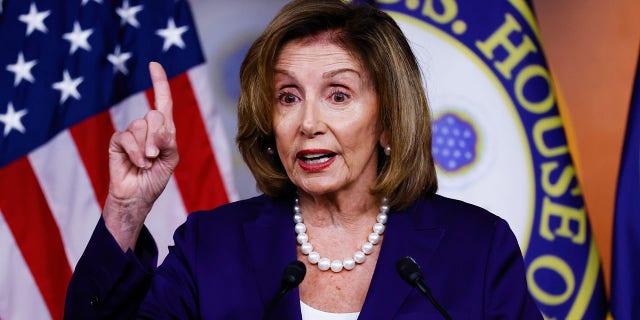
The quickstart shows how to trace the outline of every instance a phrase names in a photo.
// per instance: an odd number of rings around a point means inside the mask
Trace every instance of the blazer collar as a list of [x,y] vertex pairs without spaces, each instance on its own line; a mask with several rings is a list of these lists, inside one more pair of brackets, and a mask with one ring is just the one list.
[[[263,303],[266,309],[278,290],[283,273],[286,266],[296,259],[297,249],[296,244],[296,238],[293,226],[293,218],[292,201],[281,201],[262,196],[264,200],[264,205],[256,220],[245,223],[244,228],[245,238],[248,244],[249,258],[252,264],[255,277]],[[271,315],[271,319],[296,319],[301,320],[301,314],[298,289],[297,288],[287,294],[278,302]]]
[[401,279],[396,270],[396,263],[401,257],[412,256],[426,273],[432,263],[432,257],[445,231],[438,223],[438,213],[433,210],[432,201],[428,199],[419,199],[406,209],[389,215],[389,219],[386,227],[384,239],[371,283],[360,315],[360,319],[393,319],[400,309],[413,288]]
[[[417,200],[405,210],[390,213],[381,250],[370,286],[360,315],[360,319],[393,319],[412,289],[397,273],[395,266],[397,260],[406,256],[411,256],[419,263],[423,271],[428,270],[431,263],[431,258],[445,232],[437,221],[438,213],[430,198]],[[296,259],[295,233],[293,229],[291,201],[276,201],[265,197],[265,205],[255,221],[247,222],[244,227],[245,237],[249,246],[249,254],[264,306],[267,306],[278,290],[283,271],[288,264]],[[282,299],[272,313],[274,319],[301,319],[299,292],[296,288]]]

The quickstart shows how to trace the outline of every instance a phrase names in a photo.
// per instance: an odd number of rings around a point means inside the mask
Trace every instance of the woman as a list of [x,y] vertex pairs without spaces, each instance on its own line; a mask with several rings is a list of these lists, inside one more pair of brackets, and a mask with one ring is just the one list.
[[[143,223],[178,162],[170,94],[164,73],[158,64],[149,65],[158,109],[133,122],[125,131],[114,134],[110,147],[110,192],[101,219],[71,281],[67,297],[66,315],[70,318],[99,318],[132,317],[158,318],[257,319],[272,307],[271,319],[436,319],[447,313],[456,319],[477,318],[542,319],[527,289],[522,258],[516,240],[505,221],[477,207],[435,195],[437,184],[432,156],[429,112],[418,65],[404,36],[391,17],[369,6],[350,6],[338,1],[300,0],[285,6],[250,49],[241,67],[241,90],[237,144],[264,195],[191,215],[174,236],[175,244],[163,264],[155,271],[155,245]],[[433,303],[403,281],[395,270],[396,260],[411,255],[424,267],[426,281],[433,294]],[[270,304],[280,285],[282,271],[291,260],[302,260],[308,269],[301,284],[281,300]]]

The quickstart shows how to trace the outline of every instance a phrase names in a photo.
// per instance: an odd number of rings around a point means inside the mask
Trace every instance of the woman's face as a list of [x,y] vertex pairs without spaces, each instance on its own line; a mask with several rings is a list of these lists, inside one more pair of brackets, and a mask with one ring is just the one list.
[[330,42],[326,36],[293,41],[283,47],[275,67],[275,80],[273,125],[278,153],[289,178],[301,190],[312,195],[325,195],[345,190],[368,191],[374,184],[377,173],[377,143],[382,142],[378,122],[378,108],[376,94],[367,73],[347,51]]

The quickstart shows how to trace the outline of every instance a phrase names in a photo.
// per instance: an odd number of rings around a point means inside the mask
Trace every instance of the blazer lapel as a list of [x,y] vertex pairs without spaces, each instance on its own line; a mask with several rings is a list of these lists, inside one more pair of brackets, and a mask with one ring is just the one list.
[[[286,266],[296,259],[296,240],[293,225],[291,204],[284,201],[275,201],[265,197],[265,205],[255,221],[247,222],[244,226],[245,239],[248,246],[249,259],[252,264],[255,278],[262,298],[263,304],[266,308],[278,291],[283,273]],[[271,319],[301,319],[301,315],[298,289],[296,288],[287,294],[278,302],[271,315]]]
[[403,211],[392,213],[390,215],[380,253],[371,283],[359,319],[392,319],[398,312],[411,291],[412,287],[401,279],[396,270],[396,261],[405,256],[411,256],[419,263],[423,271],[428,269],[433,254],[436,250],[439,242],[444,234],[445,230],[437,224],[435,212],[431,212],[430,206],[425,204],[423,199],[419,199],[411,206]]

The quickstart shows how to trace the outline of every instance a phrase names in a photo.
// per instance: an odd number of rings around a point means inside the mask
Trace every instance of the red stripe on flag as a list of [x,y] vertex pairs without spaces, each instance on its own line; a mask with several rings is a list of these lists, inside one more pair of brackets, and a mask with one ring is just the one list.
[[103,208],[108,194],[109,178],[109,173],[108,150],[110,139],[115,130],[108,110],[87,119],[69,129],[71,133],[92,184],[95,194],[101,208]]
[[62,319],[66,289],[71,276],[71,269],[63,246],[63,242],[58,228],[31,166],[25,156],[0,170],[0,208],[22,254],[36,282],[53,319]]
[[[177,134],[177,143],[180,154],[180,162],[175,172],[175,178],[186,208],[188,212],[209,209],[229,202],[228,198],[207,133],[204,120],[201,114],[187,74],[183,73],[169,80],[172,93],[174,106],[174,118]],[[147,90],[146,95],[150,106],[154,106],[153,90]]]

